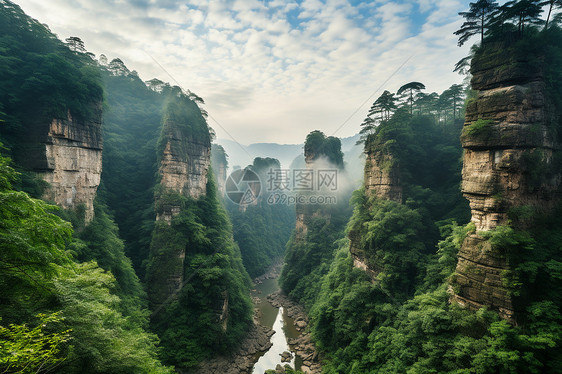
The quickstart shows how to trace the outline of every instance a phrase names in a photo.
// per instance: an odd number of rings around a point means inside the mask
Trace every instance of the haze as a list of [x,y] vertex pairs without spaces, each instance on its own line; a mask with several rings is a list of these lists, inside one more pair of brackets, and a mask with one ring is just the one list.
[[329,135],[344,137],[356,134],[369,106],[385,88],[392,91],[408,81],[421,81],[427,85],[426,92],[441,91],[463,79],[452,71],[455,62],[468,54],[468,47],[458,48],[453,33],[462,22],[457,13],[466,9],[465,2],[448,0],[376,1],[365,2],[340,0],[270,1],[242,0],[231,1],[81,0],[21,0],[17,3],[30,15],[46,24],[63,40],[70,36],[78,36],[84,41],[87,49],[98,56],[103,53],[110,59],[121,58],[129,68],[138,72],[144,81],[156,77],[191,90],[205,99],[211,125],[216,131],[219,138],[233,139],[243,144],[259,142],[302,143],[307,133],[319,128]]

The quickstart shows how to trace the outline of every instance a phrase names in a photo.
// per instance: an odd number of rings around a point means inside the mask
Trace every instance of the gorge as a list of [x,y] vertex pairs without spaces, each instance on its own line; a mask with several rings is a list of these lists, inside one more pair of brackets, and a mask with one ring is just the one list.
[[[374,101],[356,136],[342,140],[324,129],[310,131],[301,146],[263,143],[239,147],[249,158],[246,165],[235,165],[215,138],[205,101],[192,91],[154,78],[145,82],[121,60],[89,54],[80,38],[70,37],[63,43],[47,26],[29,16],[11,0],[0,0],[0,339],[0,372],[125,373],[438,373],[554,373],[562,371],[562,232],[561,228],[562,34],[560,15],[540,19],[540,6],[556,10],[560,4],[516,1],[501,5],[485,0],[470,4],[465,23],[456,33],[461,45],[473,36],[481,37],[458,67],[468,79],[439,92],[426,93],[421,82],[403,82],[396,92],[386,90]],[[249,156],[263,147],[276,150]],[[354,174],[361,167],[360,181]]]

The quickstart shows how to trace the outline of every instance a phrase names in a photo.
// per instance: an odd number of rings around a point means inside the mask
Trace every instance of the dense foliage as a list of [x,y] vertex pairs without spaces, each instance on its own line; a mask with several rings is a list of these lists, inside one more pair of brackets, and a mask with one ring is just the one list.
[[[165,361],[181,368],[194,368],[202,361],[220,352],[226,352],[237,346],[251,322],[252,307],[249,295],[250,279],[242,263],[239,249],[232,239],[232,226],[218,197],[214,178],[208,178],[205,195],[196,199],[160,185],[155,188],[156,213],[161,214],[172,206],[178,208],[178,213],[173,215],[170,222],[160,219],[155,223],[150,246],[150,255],[146,271],[146,278],[153,309],[152,325],[159,335],[163,346],[162,356]],[[170,146],[171,152],[177,152],[180,157],[187,156],[188,148],[207,144],[210,148],[210,134],[205,120],[196,104],[183,93],[167,97],[163,115],[163,125],[158,147],[161,156],[166,140],[180,132],[183,140]],[[179,274],[183,281],[176,292],[170,296],[166,285],[171,274]]]
[[[461,133],[458,124],[434,122],[429,118],[410,116],[395,106],[387,106],[394,114],[389,117],[387,113],[364,123],[367,136],[366,148],[393,154],[400,169],[404,190],[404,204],[368,198],[363,191],[356,191],[354,198],[355,210],[348,226],[348,235],[378,275],[374,281],[364,272],[354,267],[349,241],[343,239],[327,274],[321,278],[321,289],[310,311],[312,333],[318,345],[328,356],[325,373],[425,373],[434,372],[475,373],[560,372],[562,335],[561,292],[560,210],[547,217],[538,217],[531,207],[523,206],[509,211],[512,222],[525,229],[502,226],[480,234],[487,238],[494,250],[507,254],[512,270],[502,274],[519,312],[516,327],[501,319],[498,315],[483,308],[476,312],[468,311],[449,301],[449,280],[453,278],[457,260],[456,255],[467,233],[475,229],[473,225],[459,226],[453,221],[466,222],[467,210],[458,193],[460,148],[455,138]],[[506,68],[514,61],[527,63],[531,71],[542,70],[553,99],[559,108],[560,78],[560,30],[552,24],[539,30],[529,26],[536,23],[535,2],[509,2],[499,8],[492,2],[480,1],[470,6],[469,23],[478,15],[496,17],[496,23],[483,19],[479,30],[471,24],[463,24],[462,42],[481,31],[482,45],[473,49],[476,64],[481,68],[507,58]],[[476,127],[467,131],[486,131],[486,121],[476,121]],[[442,238],[433,254],[437,227]],[[386,102],[381,99],[375,109]]]
[[[165,231],[154,227],[155,213],[154,204],[159,134],[172,123],[179,124],[178,131],[203,144],[210,142],[211,134],[198,104],[202,99],[156,79],[146,85],[117,58],[108,64],[104,55],[96,62],[78,37],[71,37],[63,44],[44,26],[26,16],[19,7],[9,1],[0,2],[0,79],[0,104],[1,138],[8,148],[1,148],[15,156],[19,175],[8,165],[7,159],[0,158],[1,239],[0,284],[3,290],[0,296],[1,371],[44,372],[57,368],[65,372],[157,373],[170,371],[160,364],[159,356],[171,362],[183,361],[189,367],[217,350],[225,350],[237,344],[250,322],[249,279],[243,267],[238,249],[232,241],[232,229],[210,183],[207,196],[198,202],[181,197],[185,208],[172,235],[190,247],[186,272],[193,269],[192,282],[174,303],[157,315],[154,326],[162,336],[167,350],[156,349],[159,339],[146,331],[149,319],[145,292],[127,254],[133,259],[137,271],[142,275],[147,264],[150,245],[167,239]],[[78,126],[89,121],[95,124],[100,121],[102,104],[105,118],[102,182],[96,198],[94,220],[85,224],[84,205],[65,212],[11,188],[24,189],[39,198],[45,185],[33,172],[46,126],[53,118],[70,119]],[[221,300],[228,299],[227,320],[224,325],[216,323],[216,302]]]
[[42,24],[30,18],[15,4],[9,1],[0,2],[0,139],[6,148],[7,154],[16,161],[15,167],[22,175],[16,182],[18,188],[23,188],[35,197],[41,196],[44,185],[21,165],[33,164],[35,158],[29,157],[30,153],[38,151],[34,147],[34,142],[43,135],[38,129],[37,124],[50,123],[53,118],[65,119],[70,116],[80,121],[92,115],[101,104],[103,93],[101,78],[95,63],[89,55],[72,51]]
[[135,75],[125,70],[123,74],[114,74],[105,67],[102,72],[106,89],[106,109],[104,115],[104,141],[102,182],[105,189],[105,200],[112,211],[119,228],[119,233],[125,244],[125,252],[131,259],[138,274],[142,278],[148,255],[151,235],[155,219],[154,210],[154,195],[153,191],[157,166],[156,143],[160,132],[162,111],[166,95],[150,89]]
[[[350,194],[349,187],[342,183],[343,187],[337,192],[337,203],[329,205],[313,204],[300,204],[296,205],[297,221],[297,227],[286,246],[285,263],[279,281],[282,290],[309,308],[312,304],[319,290],[321,277],[326,273],[332,260],[337,240],[343,236],[346,223],[351,213],[348,203]],[[344,164],[340,138],[328,137],[320,131],[313,131],[307,136],[304,148],[307,161],[307,167],[314,169],[329,167],[338,169],[339,173],[338,178],[345,178]],[[299,194],[305,195],[309,192],[299,192]]]
[[[161,221],[156,223],[151,246],[153,255],[147,269],[148,283],[165,271],[164,262],[168,254],[176,253],[178,247],[185,247],[185,282],[177,296],[153,315],[154,326],[161,338],[164,348],[163,357],[168,362],[176,363],[180,367],[195,367],[201,360],[210,358],[214,354],[233,348],[244,334],[251,320],[251,304],[248,294],[250,280],[242,264],[239,249],[231,238],[232,229],[229,220],[216,195],[214,183],[211,179],[207,187],[207,195],[199,200],[194,200],[177,195],[173,198],[180,202],[181,213],[172,220],[171,226]],[[225,300],[227,300],[227,318],[225,324],[220,318]]]
[[261,183],[261,193],[256,203],[242,206],[233,203],[228,199],[224,200],[233,226],[233,232],[234,238],[240,249],[244,265],[249,274],[253,278],[263,274],[275,261],[281,259],[285,251],[285,246],[295,225],[295,219],[294,206],[286,204],[276,203],[270,197],[275,191],[268,191],[271,177],[275,170],[280,170],[280,164],[278,160],[270,158],[262,158],[258,157],[248,168],[253,171],[259,176]]
[[[140,309],[139,301],[132,298],[141,294],[136,276],[130,281],[123,277],[123,283],[119,285],[112,274],[102,269],[93,261],[81,263],[73,252],[77,247],[78,239],[72,239],[72,225],[53,213],[57,208],[12,189],[11,182],[16,176],[5,158],[0,158],[0,223],[0,245],[2,249],[0,261],[0,285],[2,289],[0,308],[2,343],[0,347],[0,361],[2,369],[11,372],[47,372],[56,367],[63,371],[93,373],[116,372],[169,372],[157,360],[156,336],[146,332],[147,314]],[[108,229],[103,214],[90,234]],[[130,300],[121,299],[119,295],[131,291]],[[129,264],[117,270],[132,271]],[[88,242],[80,242],[83,247]],[[117,265],[109,262],[107,266]]]

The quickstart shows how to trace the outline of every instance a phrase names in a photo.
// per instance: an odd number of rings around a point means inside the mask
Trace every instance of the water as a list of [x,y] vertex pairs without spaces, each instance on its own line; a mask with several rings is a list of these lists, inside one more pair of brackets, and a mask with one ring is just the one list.
[[[279,364],[283,366],[288,364],[293,368],[299,369],[302,363],[299,357],[295,359],[295,353],[287,342],[287,338],[297,338],[300,334],[296,329],[293,321],[282,308],[274,308],[267,300],[267,295],[271,294],[279,289],[276,279],[266,279],[263,283],[256,286],[255,296],[259,297],[261,301],[258,307],[261,311],[260,322],[263,325],[273,329],[276,333],[271,337],[272,347],[266,352],[259,355],[259,359],[254,366],[253,374],[262,374],[269,369],[274,369]],[[292,352],[293,356],[290,362],[282,363],[280,354],[286,351]]]

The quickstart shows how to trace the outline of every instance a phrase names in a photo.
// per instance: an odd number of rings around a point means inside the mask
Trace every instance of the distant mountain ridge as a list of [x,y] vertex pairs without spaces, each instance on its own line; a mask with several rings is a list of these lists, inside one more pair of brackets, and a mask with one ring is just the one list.
[[[253,143],[248,145],[244,145],[228,139],[216,139],[215,142],[224,148],[228,157],[228,162],[229,168],[236,166],[244,167],[252,163],[255,157],[271,157],[279,160],[282,168],[289,168],[291,164],[298,156],[303,154],[303,143],[299,144],[260,143]],[[359,138],[359,134],[349,137],[341,138],[342,146],[342,151],[346,154],[350,153],[356,147],[355,144]]]

